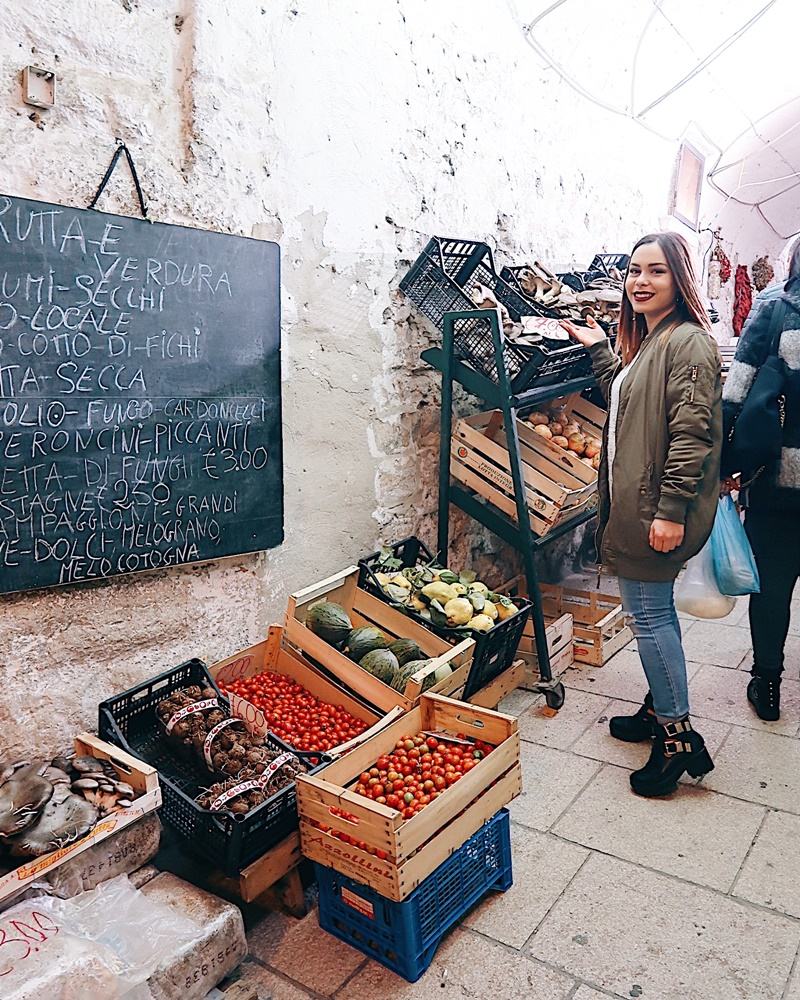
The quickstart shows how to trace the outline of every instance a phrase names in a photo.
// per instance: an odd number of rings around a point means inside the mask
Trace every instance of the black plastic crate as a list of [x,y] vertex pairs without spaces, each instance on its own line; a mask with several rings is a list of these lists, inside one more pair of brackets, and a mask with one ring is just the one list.
[[416,982],[429,966],[444,935],[491,889],[504,892],[513,884],[509,812],[504,809],[499,812],[426,878],[405,900],[398,902],[382,897],[378,891],[334,870],[314,863],[319,890],[319,923],[322,928],[411,982]]
[[[292,783],[246,814],[214,813],[200,807],[195,800],[207,787],[222,778],[204,771],[198,762],[180,758],[164,733],[156,712],[157,704],[172,693],[193,684],[217,688],[201,659],[193,659],[99,704],[99,737],[119,747],[158,769],[162,790],[162,816],[198,851],[215,863],[230,877],[237,877],[240,871],[282,840],[298,826],[296,786]],[[288,750],[309,766],[312,773],[331,760],[327,756],[296,751],[270,735],[266,740],[276,750]],[[221,705],[228,705],[221,694]]]
[[[553,342],[521,348],[505,344],[504,355],[507,361],[511,353],[520,361],[514,374],[509,370],[511,391],[518,394],[530,388],[554,385],[590,375],[592,371],[591,358],[583,346],[570,340],[557,347]],[[496,370],[494,350],[491,335],[475,329],[459,331],[462,320],[455,325],[460,337],[461,348],[475,368],[488,375]]]
[[[516,322],[524,315],[554,316],[553,312],[528,299],[496,272],[491,250],[487,244],[474,241],[433,237],[400,283],[400,288],[435,327],[443,332],[445,313],[477,310],[470,294],[475,285],[482,284],[490,288]],[[585,374],[590,368],[588,355],[580,345],[567,345],[564,350],[571,352],[557,359],[552,357],[553,351],[504,343],[503,361],[514,392],[520,392],[534,385],[546,385]],[[454,332],[454,353],[492,381],[497,381],[497,369],[489,319],[478,317],[457,321]]]
[[525,302],[528,310],[523,315],[536,315],[548,318],[559,318],[558,312],[536,301],[524,290],[519,280],[519,274],[527,265],[505,266],[500,271],[501,278],[512,287]]
[[596,254],[589,266],[589,270],[599,270],[606,276],[612,266],[624,273],[628,266],[630,259],[630,255],[626,254]]
[[[440,626],[424,618],[412,609],[404,609],[409,616],[440,637],[454,645],[466,637],[474,638],[476,643],[473,662],[463,696],[466,700],[512,666],[532,605],[528,599],[515,597],[515,601],[520,607],[518,613],[495,625],[487,632],[457,627]],[[403,568],[435,563],[440,568],[447,568],[435,560],[431,552],[420,539],[412,536],[389,546],[400,565],[387,571],[391,573],[400,572]],[[386,571],[386,567],[379,563],[380,551],[359,560],[359,587],[388,603],[392,603],[376,579],[375,573]]]

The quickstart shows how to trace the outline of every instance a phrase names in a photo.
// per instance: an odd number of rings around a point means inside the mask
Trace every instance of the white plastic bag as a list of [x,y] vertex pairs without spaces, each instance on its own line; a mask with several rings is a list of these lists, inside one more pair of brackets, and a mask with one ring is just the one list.
[[7,1000],[36,1000],[58,996],[59,1000],[151,1000],[152,995],[146,981],[163,961],[177,950],[201,936],[204,931],[194,921],[169,907],[153,901],[133,887],[126,876],[120,876],[72,899],[45,897],[25,901],[0,914],[0,995]]
[[677,611],[700,618],[711,619],[724,618],[735,608],[736,598],[724,595],[720,592],[715,579],[710,541],[704,545],[699,553],[690,559],[686,565],[683,577],[675,595],[675,606]]

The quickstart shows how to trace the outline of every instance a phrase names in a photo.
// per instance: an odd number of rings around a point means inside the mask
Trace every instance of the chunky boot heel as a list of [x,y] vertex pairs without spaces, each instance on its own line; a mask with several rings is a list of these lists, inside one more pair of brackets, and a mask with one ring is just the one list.
[[653,738],[655,734],[656,717],[654,712],[652,694],[648,691],[643,704],[633,716],[614,716],[609,721],[609,729],[611,737],[626,742],[641,742]]
[[714,764],[706,747],[703,748],[692,760],[687,763],[686,770],[689,775],[694,778],[700,778],[714,769]]
[[758,716],[763,721],[777,722],[780,717],[780,691],[781,677],[780,673],[766,674],[758,674],[754,672],[747,688],[747,698]]
[[682,775],[687,772],[693,777],[698,778],[712,770],[714,766],[701,735],[693,730],[687,717],[665,725],[655,724],[655,738],[647,765],[630,775],[630,784],[635,793],[645,797],[666,796],[675,790]]

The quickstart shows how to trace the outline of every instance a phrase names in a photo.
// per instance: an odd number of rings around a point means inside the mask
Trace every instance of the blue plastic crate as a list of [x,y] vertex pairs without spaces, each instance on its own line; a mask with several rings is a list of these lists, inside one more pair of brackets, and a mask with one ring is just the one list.
[[418,980],[428,967],[443,936],[490,889],[505,891],[512,885],[512,872],[509,813],[503,808],[428,877],[402,903],[387,899],[374,890],[332,869],[315,863],[319,892],[319,921],[322,928],[411,982]]

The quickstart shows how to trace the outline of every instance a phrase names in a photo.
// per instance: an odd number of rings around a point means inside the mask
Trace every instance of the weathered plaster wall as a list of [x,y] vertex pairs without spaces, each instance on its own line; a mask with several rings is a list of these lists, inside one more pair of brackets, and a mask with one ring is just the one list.
[[[120,137],[133,149],[153,218],[281,241],[283,255],[283,357],[286,541],[278,550],[203,565],[0,599],[0,663],[4,668],[0,720],[7,752],[50,748],[94,721],[98,700],[194,654],[216,659],[258,638],[284,611],[287,593],[348,565],[378,542],[415,532],[434,542],[438,440],[437,382],[418,356],[431,337],[396,290],[400,278],[431,234],[484,238],[518,261],[531,253],[554,268],[586,263],[597,250],[622,251],[663,217],[674,150],[634,127],[589,107],[540,67],[501,3],[492,10],[478,0],[75,0],[0,1],[0,190],[80,206],[87,204]],[[58,70],[58,107],[36,114],[21,102],[20,71],[29,62]],[[497,544],[487,533],[456,519],[458,557],[498,562]],[[132,186],[121,171],[98,207],[134,214]],[[609,58],[604,40],[598,38],[597,59]]]

